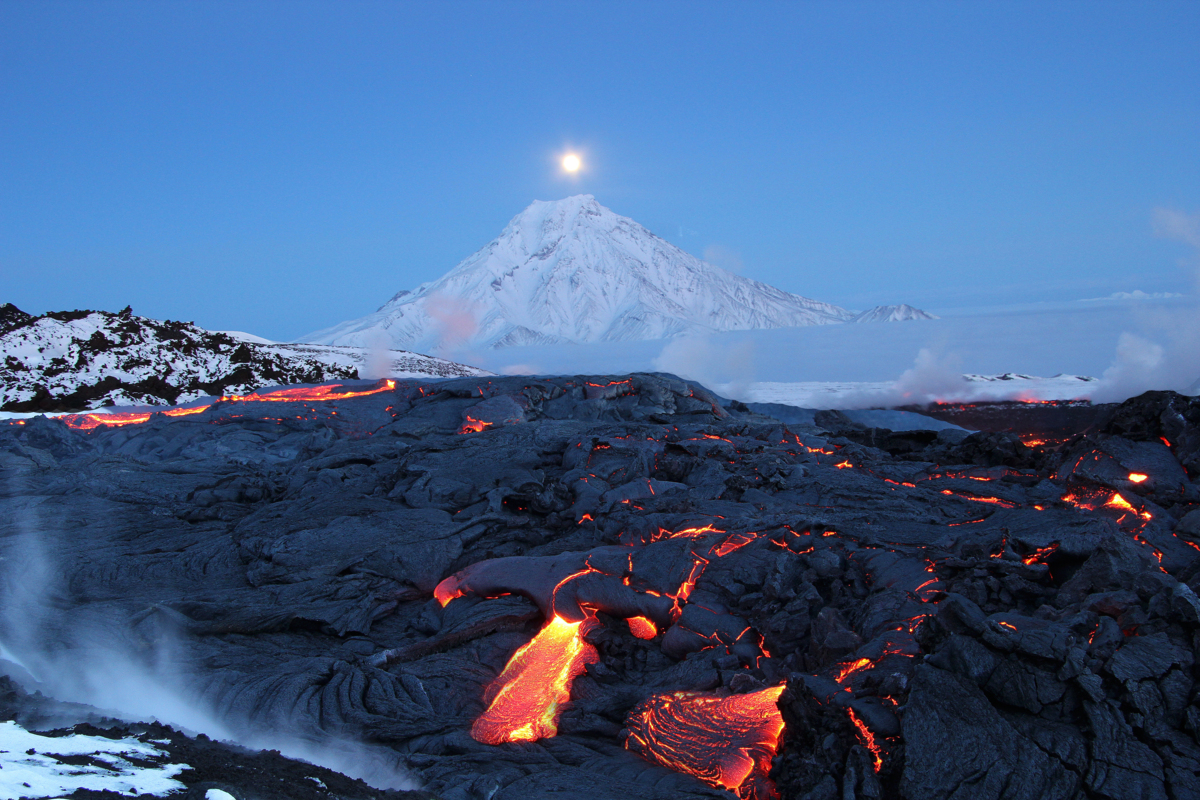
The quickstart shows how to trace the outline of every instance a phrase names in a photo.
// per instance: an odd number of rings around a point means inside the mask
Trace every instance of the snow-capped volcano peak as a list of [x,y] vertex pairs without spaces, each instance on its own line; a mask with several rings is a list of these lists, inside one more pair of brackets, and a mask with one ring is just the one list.
[[536,201],[511,220],[498,237],[438,280],[399,293],[375,313],[305,337],[308,342],[431,349],[450,346],[484,347],[539,343],[608,341],[663,338],[690,330],[711,331],[784,327],[842,322],[854,316],[845,309],[798,296],[732,273],[691,256],[635,222],[600,205],[592,195],[578,195],[554,202]]

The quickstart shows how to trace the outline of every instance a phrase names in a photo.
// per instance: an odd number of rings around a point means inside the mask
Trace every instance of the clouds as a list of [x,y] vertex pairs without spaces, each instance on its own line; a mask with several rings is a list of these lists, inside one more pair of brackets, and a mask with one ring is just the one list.
[[717,244],[710,244],[705,249],[702,255],[704,261],[739,275],[744,272],[745,266],[739,253],[723,245]]
[[1181,242],[1190,246],[1193,251],[1190,256],[1183,259],[1179,262],[1192,276],[1196,290],[1200,293],[1200,212],[1188,213],[1175,208],[1160,207],[1153,209],[1152,216],[1153,229],[1155,236]]
[[660,354],[652,361],[654,370],[674,374],[686,379],[695,381],[727,397],[738,398],[744,396],[749,385],[754,380],[755,362],[755,346],[751,339],[729,340],[714,339],[704,333],[679,337],[666,342]]

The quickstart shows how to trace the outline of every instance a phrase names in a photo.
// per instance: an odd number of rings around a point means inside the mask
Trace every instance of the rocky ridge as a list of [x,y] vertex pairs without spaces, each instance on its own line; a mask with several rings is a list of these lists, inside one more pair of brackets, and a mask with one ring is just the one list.
[[356,348],[248,342],[225,333],[207,331],[188,322],[160,321],[134,315],[129,307],[118,313],[87,311],[52,312],[34,317],[7,303],[0,312],[0,411],[18,412],[79,411],[114,405],[174,405],[206,396],[246,393],[267,386],[359,378],[369,368],[379,373],[373,377],[400,376],[450,377],[488,373],[442,359],[399,351],[375,354]]

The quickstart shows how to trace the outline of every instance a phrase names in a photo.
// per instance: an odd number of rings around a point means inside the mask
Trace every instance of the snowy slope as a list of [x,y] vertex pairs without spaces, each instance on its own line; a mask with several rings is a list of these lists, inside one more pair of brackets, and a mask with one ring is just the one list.
[[190,323],[157,321],[133,315],[129,308],[117,314],[98,311],[53,312],[39,317],[17,318],[16,325],[0,333],[0,411],[61,411],[90,409],[113,404],[170,405],[209,395],[244,393],[264,386],[368,377],[445,377],[487,374],[480,370],[440,359],[402,351],[370,351],[360,348],[298,344],[261,344],[202,329]]
[[855,323],[872,322],[894,322],[916,320],[938,319],[938,317],[906,304],[877,306],[853,316],[850,321]]
[[615,214],[587,194],[552,202],[534,202],[508,224],[500,236],[438,280],[398,294],[375,313],[304,337],[304,341],[327,344],[404,347],[428,350],[438,347],[479,347],[656,339],[683,333],[789,327],[846,322],[854,316],[850,311],[783,291],[701,261],[660,238],[632,220]]

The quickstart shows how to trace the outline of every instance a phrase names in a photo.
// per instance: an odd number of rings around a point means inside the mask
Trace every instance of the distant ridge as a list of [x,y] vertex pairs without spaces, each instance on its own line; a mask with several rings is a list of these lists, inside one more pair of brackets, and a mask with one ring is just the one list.
[[[853,311],[793,294],[730,272],[691,256],[633,221],[602,206],[589,194],[551,202],[536,201],[511,220],[498,237],[437,280],[399,293],[372,314],[307,335],[302,341],[324,344],[403,348],[427,352],[442,347],[483,348],[523,345],[659,339],[687,332],[710,332],[844,323],[856,319]],[[922,319],[930,316],[908,306],[887,306],[893,319]]]
[[872,322],[898,322],[902,321],[938,319],[938,317],[929,313],[906,304],[877,306],[853,316],[850,321],[855,323]]
[[453,377],[491,374],[443,359],[408,352],[368,351],[361,348],[272,343],[242,334],[207,331],[188,322],[160,321],[134,315],[129,307],[118,313],[82,310],[49,313],[34,317],[9,304],[0,308],[0,408],[4,412],[80,411],[116,404],[172,405],[211,395],[240,394],[277,384],[310,383],[371,377]]

